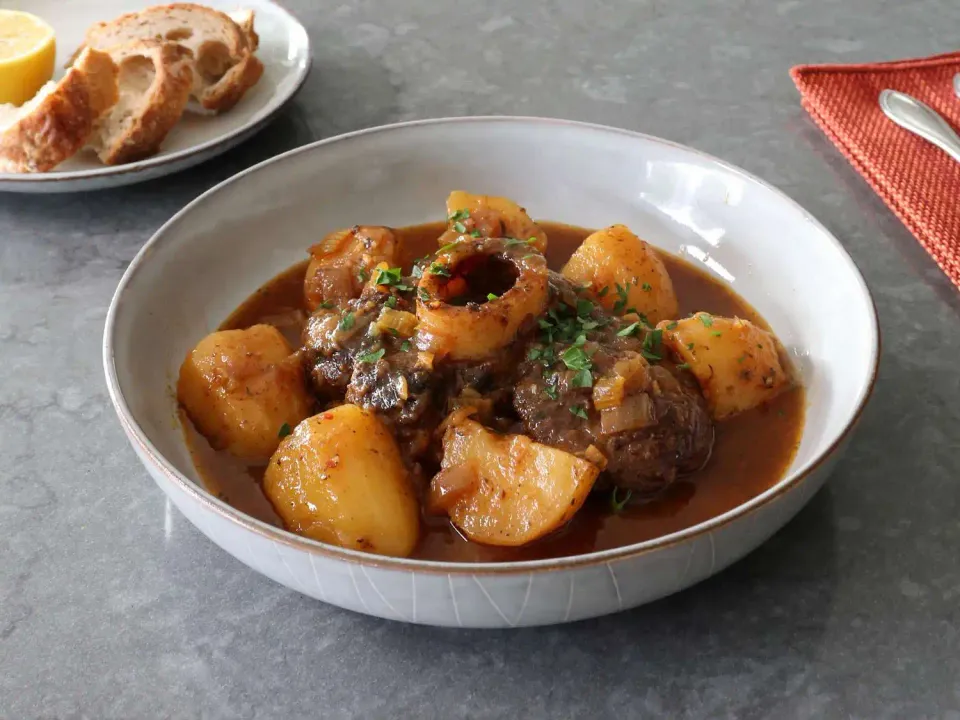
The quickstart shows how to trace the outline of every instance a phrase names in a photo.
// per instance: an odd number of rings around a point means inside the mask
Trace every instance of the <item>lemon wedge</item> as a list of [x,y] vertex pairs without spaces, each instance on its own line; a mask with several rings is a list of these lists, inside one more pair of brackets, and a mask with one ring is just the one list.
[[0,10],[0,104],[10,103],[19,106],[33,97],[42,86],[53,77],[56,50],[54,31],[47,23],[30,13],[8,10]]

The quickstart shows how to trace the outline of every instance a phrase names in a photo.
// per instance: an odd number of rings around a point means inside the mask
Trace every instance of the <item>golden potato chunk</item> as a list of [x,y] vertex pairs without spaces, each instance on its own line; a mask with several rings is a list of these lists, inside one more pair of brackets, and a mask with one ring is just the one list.
[[788,366],[782,358],[780,344],[773,335],[746,320],[713,316],[703,311],[689,318],[673,322],[662,321],[658,327],[663,330],[663,343],[687,365],[698,381],[713,417],[718,420],[729,417],[769,401],[793,383]]
[[419,507],[394,437],[373,412],[347,404],[305,419],[282,443],[268,465],[263,482],[264,491],[289,530],[302,535],[342,547],[385,555],[402,557],[411,554],[418,540],[419,526]]
[[589,235],[562,269],[563,276],[579,285],[588,285],[602,306],[609,311],[620,314],[633,310],[643,314],[652,324],[677,315],[678,305],[672,282],[664,264],[653,247],[639,238],[623,225],[614,225]]
[[284,426],[292,427],[310,414],[312,402],[307,392],[300,362],[283,336],[274,326],[260,324],[243,330],[220,331],[208,335],[188,354],[180,369],[178,384],[178,400],[197,429],[215,449],[224,449],[241,458],[253,461],[266,461],[276,449],[280,441],[279,433]]
[[524,208],[508,198],[484,195],[476,195],[462,191],[452,191],[447,200],[447,208],[449,224],[449,230],[440,237],[439,244],[442,246],[454,241],[461,235],[475,233],[475,236],[490,238],[512,238],[525,241],[542,253],[546,251],[547,243],[546,233],[531,219]]
[[562,526],[574,516],[588,496],[600,470],[593,464],[561,450],[537,443],[523,435],[500,435],[488,430],[474,420],[466,419],[448,427],[444,435],[442,469],[431,482],[431,509],[446,511],[454,523],[470,540],[491,545],[518,546],[531,542]]
[[328,235],[319,243],[310,248],[311,259],[306,271],[304,285],[305,304],[310,311],[314,311],[323,303],[338,305],[359,295],[378,264],[383,263],[390,267],[398,266],[402,253],[401,242],[389,228],[378,226],[355,226],[354,228],[336,231]]

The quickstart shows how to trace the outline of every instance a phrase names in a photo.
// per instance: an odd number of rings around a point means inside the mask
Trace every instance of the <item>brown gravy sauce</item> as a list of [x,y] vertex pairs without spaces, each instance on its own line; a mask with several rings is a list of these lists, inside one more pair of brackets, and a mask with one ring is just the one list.
[[[805,397],[801,387],[783,393],[766,406],[717,424],[713,455],[706,468],[671,485],[665,493],[651,502],[630,504],[620,513],[612,513],[608,494],[593,496],[564,529],[523,548],[498,548],[467,542],[445,518],[424,517],[420,542],[413,558],[465,562],[499,562],[560,557],[619,547],[663,536],[692,526],[729,511],[765,491],[780,480],[796,453],[803,425]],[[198,471],[209,490],[243,512],[282,528],[282,524],[260,487],[264,466],[248,466],[225,452],[214,451],[181,412],[186,441]],[[302,298],[306,259],[260,288],[222,324],[221,329],[243,328],[263,321],[278,326],[296,346],[303,317]],[[724,284],[680,258],[661,252],[680,301],[680,315],[704,310],[716,315],[743,317],[767,328],[758,313]],[[548,257],[551,268],[559,269],[590,231],[557,223],[539,222],[549,237]],[[407,268],[415,257],[432,253],[445,224],[437,222],[397,230],[407,251]]]

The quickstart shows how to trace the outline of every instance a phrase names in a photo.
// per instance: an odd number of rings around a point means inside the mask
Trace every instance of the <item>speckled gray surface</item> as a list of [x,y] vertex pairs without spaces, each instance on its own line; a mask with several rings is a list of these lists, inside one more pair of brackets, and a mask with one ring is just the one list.
[[[358,2],[346,5],[285,0],[308,26],[315,45],[315,69],[300,97],[273,125],[243,147],[185,175],[119,191],[72,197],[0,197],[0,624],[0,718],[525,717],[960,718],[960,305],[957,294],[911,237],[804,116],[786,70],[794,63],[910,57],[955,49],[960,7],[952,0],[915,0],[909,3],[856,0],[576,2]],[[487,113],[548,115],[600,122],[649,132],[719,155],[775,183],[821,219],[844,243],[866,276],[879,308],[885,346],[879,382],[856,439],[829,485],[775,538],[736,566],[692,590],[630,613],[560,628],[486,633],[409,627],[332,609],[274,584],[225,555],[173,512],[130,451],[108,403],[100,366],[101,328],[114,286],[138,247],[177,209],[216,182],[279,151],[342,131],[413,117]]]

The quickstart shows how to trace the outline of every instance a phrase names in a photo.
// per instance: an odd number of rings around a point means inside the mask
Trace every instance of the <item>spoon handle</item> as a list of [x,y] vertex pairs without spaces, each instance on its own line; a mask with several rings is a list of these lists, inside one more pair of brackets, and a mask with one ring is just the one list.
[[885,88],[880,94],[879,102],[882,110],[893,122],[923,138],[945,151],[960,163],[960,138],[943,117],[927,105],[909,95]]

